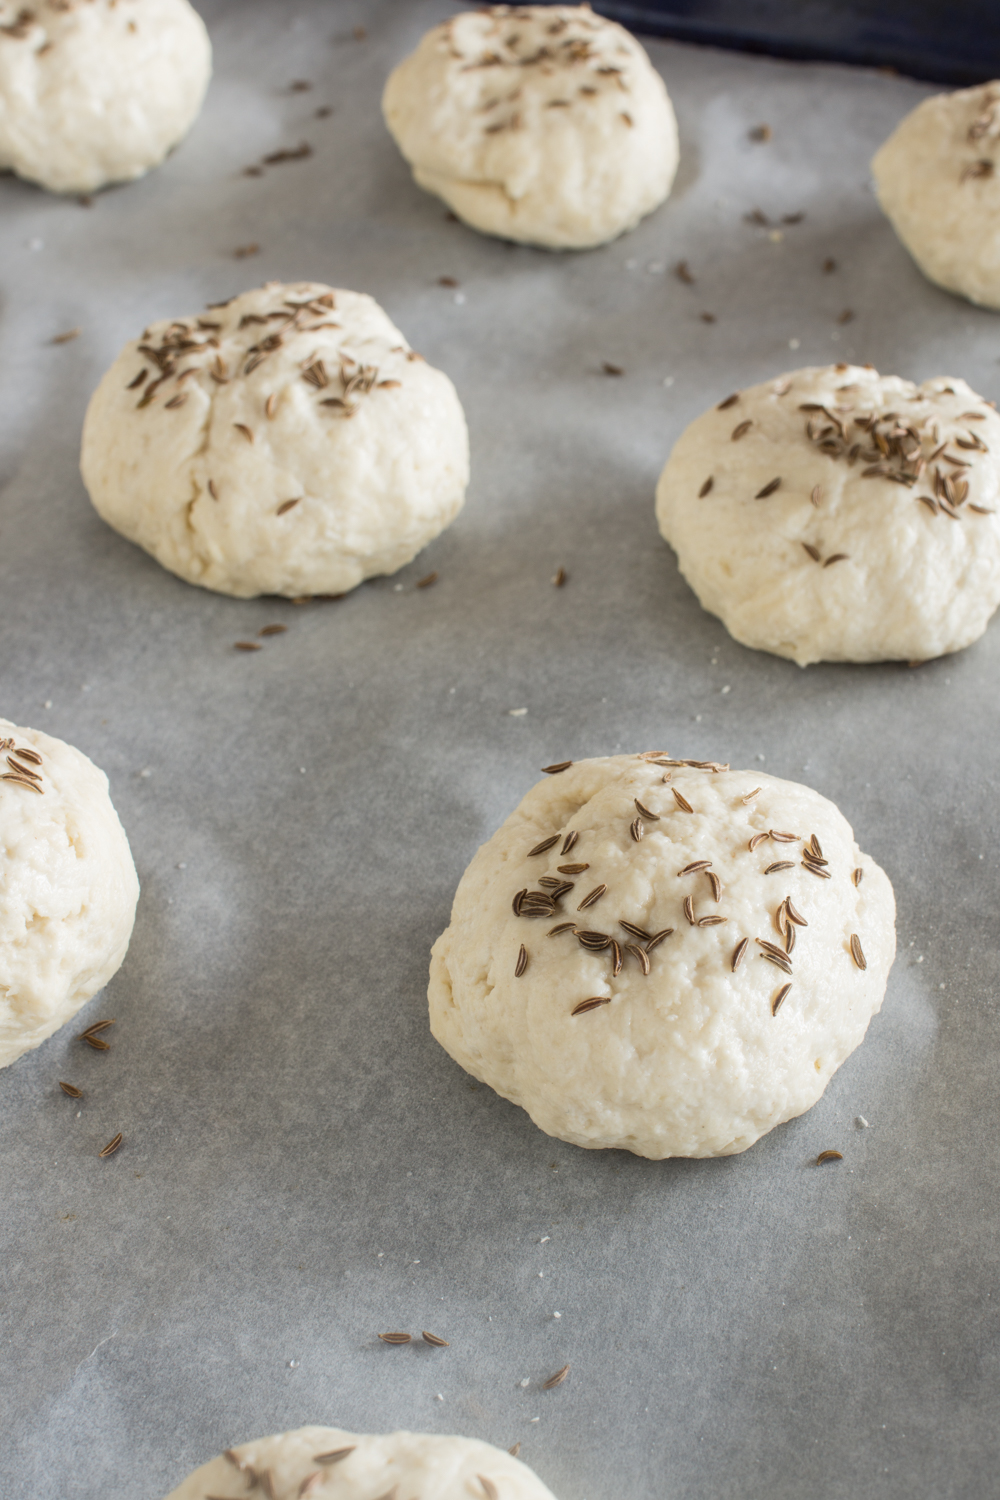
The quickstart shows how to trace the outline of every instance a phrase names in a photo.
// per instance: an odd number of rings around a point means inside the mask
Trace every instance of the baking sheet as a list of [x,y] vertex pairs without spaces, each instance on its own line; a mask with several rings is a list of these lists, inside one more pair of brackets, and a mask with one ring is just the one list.
[[[80,1019],[116,1018],[107,1055],[83,1047],[71,1026],[0,1074],[0,1295],[4,1496],[155,1500],[226,1444],[309,1422],[470,1434],[514,1444],[562,1500],[828,1500],[990,1494],[997,1466],[997,799],[999,625],[961,656],[920,667],[798,667],[739,647],[695,602],[654,526],[651,490],[671,444],[691,417],[732,389],[806,363],[852,357],[913,378],[960,374],[988,398],[999,395],[997,319],[925,284],[881,217],[868,183],[869,155],[928,88],[874,73],[772,61],[649,41],[680,115],[683,161],[673,198],[626,239],[585,255],[553,255],[477,237],[416,188],[379,120],[380,84],[445,3],[202,0],[216,49],[216,78],[197,129],[160,172],[85,207],[0,179],[0,712],[73,741],[107,771],[143,886],[126,965]],[[646,747],[753,766],[810,783],[838,803],[896,884],[900,948],[882,1014],[814,1109],[734,1159],[657,1163],[550,1141],[519,1110],[468,1079],[430,1038],[424,1013],[427,959],[466,861],[551,761]],[[421,351],[455,379],[470,421],[475,479],[458,521],[403,573],[328,604],[231,601],[181,584],[98,521],[77,478],[78,433],[89,392],[123,341],[153,317],[185,313],[267,278],[312,277],[374,293]],[[450,1341],[446,1350],[380,1345],[378,1331],[427,1328]],[[304,139],[314,154],[248,178],[243,167]],[[232,647],[270,621],[290,626],[253,656]],[[56,1088],[63,1077],[86,1090],[80,1110]],[[540,1382],[570,1360],[570,1379],[549,1393]],[[837,1168],[810,1165],[823,1148],[844,1151]],[[95,1154],[120,1129],[126,1144],[108,1161]],[[690,287],[668,270],[682,258],[697,278]]]

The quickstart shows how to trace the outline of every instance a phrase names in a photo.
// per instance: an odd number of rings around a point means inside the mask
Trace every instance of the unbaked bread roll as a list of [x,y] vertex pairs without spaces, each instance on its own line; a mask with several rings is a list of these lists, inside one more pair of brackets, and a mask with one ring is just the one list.
[[586,248],[604,243],[634,226],[668,197],[678,163],[677,125],[664,84],[638,41],[618,25],[594,15],[588,6],[503,6],[460,14],[434,28],[389,77],[382,102],[386,122],[421,187],[440,196],[464,221],[484,232],[553,249]]
[[0,0],[0,166],[56,192],[88,192],[110,183],[135,179],[160,162],[190,129],[199,112],[211,74],[211,45],[204,25],[187,0],[31,0]]
[[841,365],[802,369],[730,396],[692,422],[679,437],[657,487],[656,512],[661,532],[676,552],[681,571],[706,609],[719,616],[736,640],[798,662],[924,660],[959,650],[981,636],[1000,599],[1000,416],[962,380],[937,377],[920,385],[864,367]]
[[462,407],[449,378],[423,361],[370,296],[315,283],[269,284],[198,316],[158,321],[125,347],[92,396],[83,428],[82,474],[92,500],[103,519],[190,583],[237,596],[340,594],[373,575],[395,572],[451,522],[463,503],[468,476],[468,436]]
[[857,1047],[881,1004],[895,949],[893,892],[885,873],[856,845],[850,826],[832,803],[807,787],[766,775],[649,752],[572,763],[536,785],[474,858],[459,883],[448,928],[433,947],[429,991],[431,1032],[462,1067],[522,1108],[549,1134],[581,1146],[625,1148],[647,1158],[719,1156],[743,1151],[767,1131],[812,1107],[841,1063]]
[[871,162],[879,201],[899,237],[925,275],[936,284],[989,308],[1000,308],[1000,81],[928,98],[905,117]]
[[0,1068],[41,1043],[66,1022],[117,972],[129,945],[139,888],[128,842],[109,796],[107,778],[82,752],[56,738],[0,719],[0,818],[4,855],[0,865]]
[[550,1491],[524,1463],[487,1443],[462,1437],[429,1435],[400,1431],[384,1435],[360,1435],[329,1427],[310,1426],[237,1446],[196,1470],[165,1500],[244,1500],[248,1493],[284,1500],[433,1500],[555,1500]]

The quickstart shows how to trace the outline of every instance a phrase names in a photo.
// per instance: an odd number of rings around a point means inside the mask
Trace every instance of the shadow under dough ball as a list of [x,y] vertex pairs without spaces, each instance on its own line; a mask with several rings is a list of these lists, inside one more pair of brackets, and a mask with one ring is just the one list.
[[274,594],[295,597],[344,593],[368,577],[398,571],[451,522],[462,506],[468,478],[468,435],[463,411],[451,380],[416,354],[372,297],[315,283],[270,283],[196,316],[158,321],[125,347],[92,396],[84,423],[81,469],[93,506],[110,525],[149,552],[166,568],[195,585],[240,597]]
[[812,1107],[843,1060],[858,1046],[881,1003],[895,950],[895,903],[888,877],[856,844],[851,828],[833,803],[805,786],[764,775],[650,753],[588,760],[570,765],[535,786],[471,862],[457,889],[449,926],[433,947],[428,1003],[432,1034],[464,1069],[525,1110],[542,1131],[582,1147],[626,1149],[647,1158],[720,1156],[742,1152],[769,1130]]
[[55,192],[90,192],[107,184],[135,179],[160,163],[188,131],[198,116],[211,74],[211,46],[205,26],[187,0],[38,0],[28,7],[13,0],[0,0],[0,166]]
[[620,26],[577,6],[501,7],[459,14],[426,34],[415,52],[396,67],[386,85],[382,102],[385,121],[420,186],[442,198],[461,219],[483,232],[552,249],[581,249],[600,245],[630,229],[668,197],[678,163],[677,122],[664,85],[639,42]]
[[63,1026],[119,970],[129,944],[140,889],[128,842],[110,799],[107,778],[82,752],[56,738],[0,719],[0,827],[3,831],[4,857],[0,865],[0,1068],[8,1065]]
[[988,84],[928,98],[907,116],[875,155],[871,165],[880,204],[899,237],[923,273],[935,283],[987,308],[1000,308],[1000,80]]
[[1000,416],[962,380],[939,377],[917,384],[864,367],[839,365],[801,369],[730,396],[689,424],[675,445],[656,488],[656,513],[661,533],[676,551],[681,571],[701,602],[743,644],[806,664],[817,662],[923,661],[962,649],[982,635],[1000,599]]

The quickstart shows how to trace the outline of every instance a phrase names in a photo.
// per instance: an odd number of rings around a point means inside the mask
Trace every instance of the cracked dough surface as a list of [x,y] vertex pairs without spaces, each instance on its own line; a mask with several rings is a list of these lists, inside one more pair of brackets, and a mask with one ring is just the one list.
[[135,179],[160,162],[191,126],[199,113],[211,74],[211,47],[205,26],[187,0],[36,0],[28,6],[17,0],[0,0],[0,166],[56,192],[89,192],[109,183]]
[[270,284],[196,317],[158,321],[125,347],[92,396],[84,426],[81,468],[93,504],[107,523],[151,553],[163,566],[192,583],[235,596],[340,594],[371,576],[395,572],[453,520],[462,505],[468,477],[468,436],[462,408],[450,379],[421,360],[372,297],[315,283]]
[[[863,1039],[871,1016],[879,1010],[895,949],[895,901],[887,875],[857,847],[849,824],[831,802],[807,787],[756,772],[700,769],[660,757],[621,755],[584,761],[537,784],[471,862],[457,889],[449,927],[433,947],[429,991],[431,1032],[463,1068],[524,1109],[544,1132],[580,1146],[624,1148],[649,1158],[718,1156],[741,1152],[773,1127],[804,1112],[818,1100],[835,1070]],[[614,948],[587,949],[572,928],[645,949],[647,940],[628,934],[624,921],[650,934],[674,930],[648,953],[648,976],[637,953],[622,951],[620,973]],[[785,952],[789,921],[780,917],[786,897],[807,925],[796,925],[786,968],[767,959],[759,939]],[[551,913],[542,910],[549,880],[573,882]],[[534,893],[539,915],[514,915],[513,901],[524,888]],[[806,867],[811,837],[818,839],[827,879]],[[573,1015],[581,1001],[600,997],[608,1002]],[[748,948],[734,973],[734,952],[745,937]],[[601,885],[607,889],[581,912],[579,904]],[[862,970],[851,951],[851,935],[861,944]],[[528,958],[519,978],[515,974],[521,944]],[[554,836],[557,841],[540,855],[529,852]],[[559,874],[566,864],[586,864],[579,873]],[[645,830],[638,842],[631,831],[637,817]],[[787,983],[792,986],[772,1015],[777,995]],[[710,868],[679,873],[706,860]],[[570,832],[579,837],[562,853]],[[722,882],[717,900],[711,876]]]
[[586,248],[604,243],[634,226],[668,197],[678,163],[677,122],[664,85],[641,45],[626,30],[580,6],[499,6],[487,11],[462,13],[427,33],[414,53],[395,68],[382,96],[385,121],[421,187],[441,197],[464,221],[484,232],[553,249]]
[[681,571],[705,609],[719,616],[738,642],[807,664],[818,661],[921,661],[959,650],[981,636],[1000,600],[1000,417],[962,380],[939,377],[918,385],[862,366],[809,367],[745,390],[699,416],[680,436],[658,482],[655,508],[660,531],[676,552]]
[[1000,310],[1000,81],[927,98],[903,120],[874,157],[871,165],[880,204],[900,239],[924,274],[932,281],[983,306]]
[[[0,1002],[0,1068],[41,1043],[67,1021],[116,973],[125,956],[131,935],[139,886],[128,843],[109,796],[107,778],[82,752],[56,738],[0,719]],[[34,792],[12,779],[11,758],[34,774],[43,791]]]
[[[329,1427],[311,1426],[244,1444],[200,1467],[166,1498],[170,1500],[204,1500],[205,1495],[244,1500],[249,1481],[268,1472],[274,1500],[294,1500],[305,1495],[320,1500],[467,1500],[486,1500],[490,1492],[480,1481],[480,1475],[492,1484],[497,1500],[555,1500],[550,1491],[525,1464],[489,1444],[464,1437],[427,1435],[401,1431],[383,1435],[360,1435]],[[344,1458],[317,1465],[315,1455],[332,1455],[344,1448],[352,1449]]]

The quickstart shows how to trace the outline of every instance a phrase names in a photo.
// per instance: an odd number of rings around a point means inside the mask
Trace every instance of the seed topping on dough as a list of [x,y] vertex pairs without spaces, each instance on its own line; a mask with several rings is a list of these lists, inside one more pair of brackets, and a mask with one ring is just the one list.
[[485,1500],[499,1500],[499,1493],[494,1482],[485,1476],[477,1474],[477,1478],[482,1488]]
[[0,752],[7,752],[5,758],[8,769],[0,774],[0,781],[6,781],[44,796],[43,776],[34,768],[42,766],[42,756],[28,747],[18,748],[13,737],[0,739]]
[[341,1462],[356,1450],[357,1445],[350,1445],[318,1455],[313,1456],[312,1462],[328,1466]]
[[864,876],[864,872],[862,868],[858,867],[852,873],[852,881],[855,886],[856,887],[860,886]]
[[736,972],[743,960],[749,943],[749,937],[743,937],[734,950],[731,961],[731,968],[732,972]]
[[672,790],[677,805],[680,810],[686,813],[693,813],[694,809],[682,794],[674,787]]
[[570,1371],[570,1364],[568,1363],[543,1383],[542,1389],[546,1390],[551,1389],[559,1385],[565,1381]]
[[582,910],[588,908],[599,900],[607,891],[607,884],[600,884],[591,891],[578,905],[577,910]]
[[765,499],[777,491],[781,484],[781,477],[779,476],[774,478],[762,487],[754,497],[757,500]]
[[599,996],[586,999],[576,1004],[570,1012],[571,1016],[585,1013],[602,1006],[610,1003],[611,996]]
[[522,976],[527,966],[528,958],[527,951],[523,942],[520,946],[514,970],[514,977],[517,978]]
[[540,855],[546,852],[553,847],[558,840],[560,835],[556,834],[544,840],[528,851],[528,857],[532,857]]
[[852,933],[850,937],[850,947],[853,959],[857,967],[862,970],[867,969],[867,962],[858,935]]
[[777,992],[772,1001],[771,1008],[772,1016],[776,1016],[778,1010],[786,998],[792,987],[791,983],[785,985]]
[[714,476],[709,476],[702,485],[698,493],[698,498],[705,498],[711,491],[714,484]]
[[737,441],[743,437],[750,429],[753,425],[752,419],[746,419],[735,427],[731,434],[731,441]]

